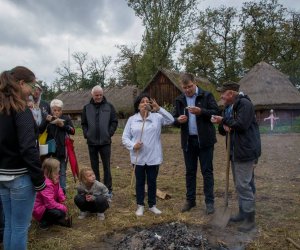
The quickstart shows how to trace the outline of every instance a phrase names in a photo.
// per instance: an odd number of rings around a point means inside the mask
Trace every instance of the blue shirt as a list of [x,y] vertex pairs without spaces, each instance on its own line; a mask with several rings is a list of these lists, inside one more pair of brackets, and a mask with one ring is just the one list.
[[[189,135],[198,135],[196,120],[196,115],[189,112],[188,113],[188,118]],[[196,90],[194,95],[190,97],[188,96],[184,96],[186,97],[187,105],[190,106],[195,106],[196,99],[198,91],[198,87],[196,87]]]

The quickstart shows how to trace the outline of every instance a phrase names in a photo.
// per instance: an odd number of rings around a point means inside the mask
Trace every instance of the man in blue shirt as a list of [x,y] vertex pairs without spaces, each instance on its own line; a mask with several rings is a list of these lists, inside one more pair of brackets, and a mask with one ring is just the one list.
[[181,211],[184,212],[188,211],[196,205],[196,181],[198,160],[199,158],[203,180],[203,189],[205,197],[206,209],[206,213],[210,214],[214,213],[214,187],[213,164],[213,157],[214,145],[216,142],[216,134],[214,126],[210,121],[211,115],[217,115],[219,112],[218,106],[213,95],[209,92],[203,90],[194,83],[194,75],[186,73],[181,76],[181,85],[183,93],[175,99],[174,125],[175,125],[181,128],[181,144],[183,151],[186,169],[186,202]]

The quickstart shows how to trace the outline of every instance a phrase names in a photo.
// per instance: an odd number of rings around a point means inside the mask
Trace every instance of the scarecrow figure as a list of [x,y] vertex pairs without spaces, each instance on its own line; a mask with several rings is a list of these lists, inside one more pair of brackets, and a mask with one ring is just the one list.
[[274,112],[272,108],[270,111],[270,116],[266,118],[264,118],[264,121],[269,120],[270,120],[271,131],[273,131],[274,125],[276,120],[280,118],[278,116],[277,118],[274,114]]

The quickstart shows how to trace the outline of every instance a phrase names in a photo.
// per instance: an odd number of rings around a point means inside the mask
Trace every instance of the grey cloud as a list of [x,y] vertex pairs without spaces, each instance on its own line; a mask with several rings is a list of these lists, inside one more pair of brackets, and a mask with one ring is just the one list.
[[109,32],[125,32],[126,26],[129,27],[134,20],[134,14],[132,15],[131,11],[127,6],[126,1],[122,0],[115,0],[111,1],[107,0],[59,0],[61,1],[45,0],[40,1],[34,0],[13,0],[17,8],[23,9],[35,15],[35,24],[37,27],[37,31],[40,35],[44,35],[47,33],[67,33],[75,35],[89,36],[93,36],[96,34],[101,35],[104,31],[97,21],[102,21],[107,24]]

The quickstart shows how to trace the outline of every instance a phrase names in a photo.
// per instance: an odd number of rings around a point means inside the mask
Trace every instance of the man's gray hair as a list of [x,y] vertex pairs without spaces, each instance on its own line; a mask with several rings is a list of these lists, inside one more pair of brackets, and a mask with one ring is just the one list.
[[98,90],[103,92],[103,88],[99,85],[97,85],[93,87],[91,91],[92,95],[94,92],[94,91]]

